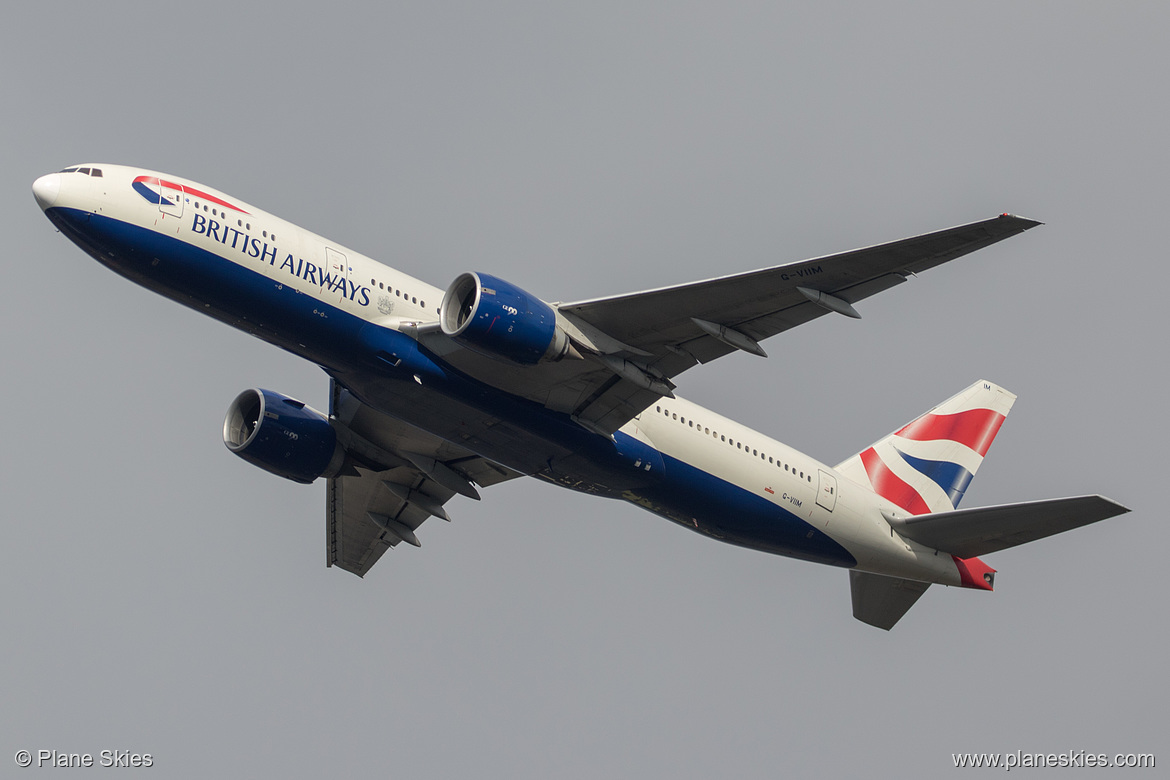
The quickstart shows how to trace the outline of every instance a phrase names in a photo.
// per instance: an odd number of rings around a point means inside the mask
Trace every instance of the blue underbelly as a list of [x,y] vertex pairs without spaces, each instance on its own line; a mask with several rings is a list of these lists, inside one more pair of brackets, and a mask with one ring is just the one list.
[[655,484],[622,496],[627,500],[688,528],[728,543],[765,552],[837,566],[850,567],[856,565],[856,560],[846,549],[820,530],[765,498],[663,453],[665,475]]

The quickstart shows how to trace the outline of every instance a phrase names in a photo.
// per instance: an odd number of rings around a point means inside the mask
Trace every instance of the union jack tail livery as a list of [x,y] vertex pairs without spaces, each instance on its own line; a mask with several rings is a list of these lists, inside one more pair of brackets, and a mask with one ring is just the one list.
[[837,466],[836,470],[914,515],[955,510],[1017,397],[1013,394],[990,382],[981,380]]

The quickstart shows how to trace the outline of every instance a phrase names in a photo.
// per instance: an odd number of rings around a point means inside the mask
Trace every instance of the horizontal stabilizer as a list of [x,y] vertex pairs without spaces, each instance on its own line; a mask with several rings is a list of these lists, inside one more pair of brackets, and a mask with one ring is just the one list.
[[851,570],[849,573],[854,617],[862,622],[889,631],[929,587],[929,583]]
[[920,515],[895,522],[895,527],[901,536],[965,559],[1002,550],[1083,526],[1128,512],[1128,508],[1098,494]]

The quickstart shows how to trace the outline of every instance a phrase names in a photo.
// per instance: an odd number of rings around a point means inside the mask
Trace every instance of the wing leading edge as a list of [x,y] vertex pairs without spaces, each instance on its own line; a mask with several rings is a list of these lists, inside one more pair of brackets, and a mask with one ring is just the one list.
[[760,341],[833,311],[857,318],[853,304],[898,284],[913,275],[1018,234],[1042,223],[1007,213],[994,218],[887,243],[769,268],[652,290],[555,305],[559,321],[586,359],[543,363],[531,367],[510,366],[461,348],[437,331],[422,335],[419,341],[456,368],[501,389],[572,416],[588,429],[608,435],[674,388],[671,379],[694,366],[740,350],[763,356]]
[[[1041,224],[1037,221],[1005,213],[994,218],[887,243],[775,267],[635,293],[558,305],[560,311],[585,321],[616,340],[664,358],[671,354],[670,346],[678,348],[703,363],[739,348],[714,335],[695,320],[732,329],[757,342],[834,310],[848,314],[856,302],[903,282],[910,276],[998,242]],[[663,372],[672,377],[678,371],[669,369]]]

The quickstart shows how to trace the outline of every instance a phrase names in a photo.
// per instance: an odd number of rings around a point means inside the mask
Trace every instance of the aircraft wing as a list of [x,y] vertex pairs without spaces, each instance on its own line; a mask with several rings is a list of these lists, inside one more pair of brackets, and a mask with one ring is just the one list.
[[608,435],[662,396],[670,394],[674,386],[670,380],[689,368],[738,350],[764,355],[759,341],[833,311],[857,317],[853,304],[900,283],[915,274],[990,245],[1041,224],[1029,219],[1005,214],[998,217],[888,243],[774,267],[675,286],[603,298],[554,305],[574,344],[586,358],[504,369],[498,361],[460,348],[436,330],[421,336],[419,341],[457,368],[499,388],[569,414],[586,427]]
[[362,578],[388,549],[404,542],[421,547],[415,532],[424,521],[433,516],[451,519],[443,505],[457,493],[478,498],[473,482],[483,488],[521,475],[365,406],[333,379],[330,410],[344,444],[357,463],[350,473],[327,480],[327,566],[337,566]]
[[[731,328],[757,342],[835,310],[848,313],[830,299],[815,300],[800,289],[828,295],[850,305],[905,281],[908,277],[1010,237],[1042,223],[1006,214],[994,218],[888,243],[769,268],[648,291],[560,305],[560,311],[578,317],[615,339],[658,355],[668,377],[690,366],[666,358],[671,355],[693,358],[689,364],[708,361],[741,348],[727,343],[694,323],[694,318]],[[686,355],[680,356],[669,347],[678,349]]]

